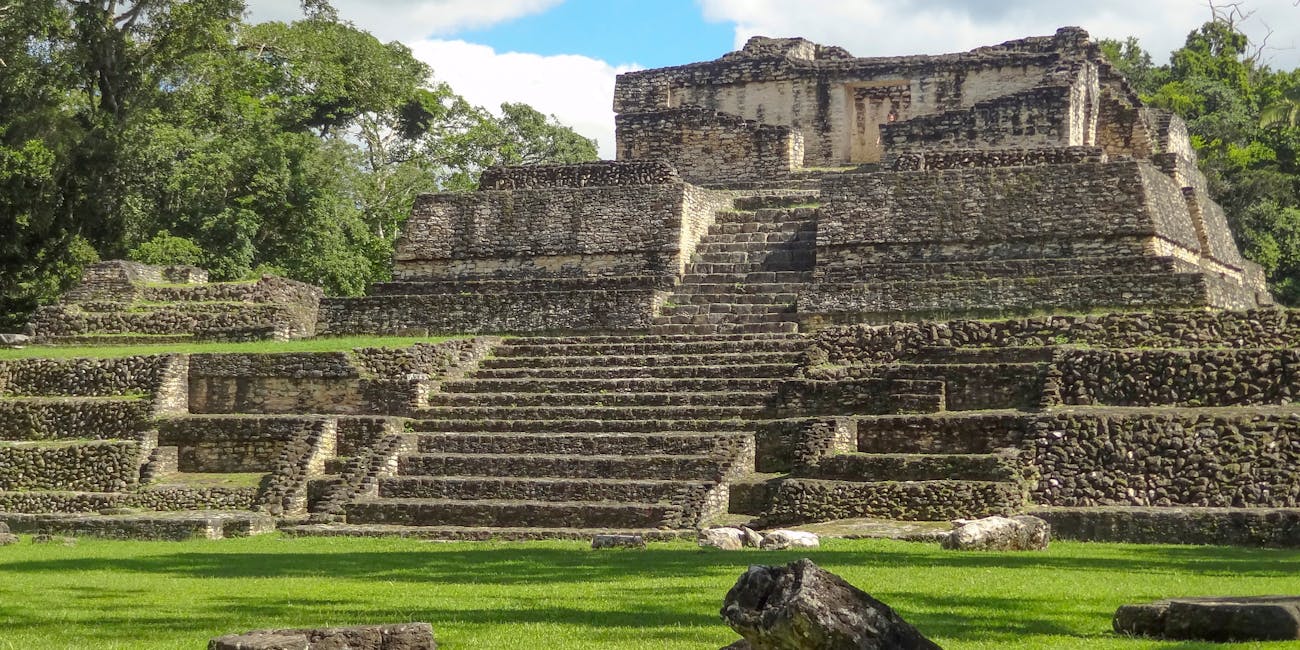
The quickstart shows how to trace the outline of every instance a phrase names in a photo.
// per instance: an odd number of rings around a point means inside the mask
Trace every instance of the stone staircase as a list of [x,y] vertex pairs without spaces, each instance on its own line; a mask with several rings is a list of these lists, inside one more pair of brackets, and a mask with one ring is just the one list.
[[754,428],[768,413],[777,384],[800,363],[806,341],[798,335],[774,334],[686,336],[676,335],[527,338],[507,340],[463,380],[445,382],[416,415],[411,429],[372,489],[344,506],[346,524],[303,526],[301,531],[316,534],[396,534],[451,539],[563,537],[584,538],[596,532],[633,532],[659,538],[682,535],[727,509],[729,480],[753,472]]
[[656,334],[768,333],[798,331],[794,309],[798,294],[812,279],[816,243],[818,190],[781,190],[737,198],[734,210],[723,211],[698,245],[681,283],[655,319],[652,330]]

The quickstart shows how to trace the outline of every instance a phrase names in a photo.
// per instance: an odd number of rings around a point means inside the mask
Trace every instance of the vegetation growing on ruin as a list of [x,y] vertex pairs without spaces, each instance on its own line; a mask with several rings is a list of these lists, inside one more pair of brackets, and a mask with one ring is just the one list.
[[47,358],[106,358],[141,355],[176,353],[250,353],[326,352],[349,351],[357,348],[374,347],[386,347],[391,348],[406,347],[416,343],[436,343],[456,337],[355,336],[351,337],[324,337],[283,341],[257,341],[232,343],[220,342],[199,342],[117,345],[106,345],[34,346],[12,349],[0,349],[0,359]]
[[0,330],[18,327],[37,304],[48,301],[78,278],[82,265],[100,259],[130,257],[147,263],[197,263],[225,281],[269,271],[322,286],[335,294],[360,294],[368,284],[388,278],[393,242],[419,193],[473,187],[480,169],[493,164],[576,162],[597,158],[595,143],[524,104],[504,104],[498,115],[468,104],[400,43],[385,43],[339,18],[326,0],[305,1],[306,18],[293,23],[246,23],[243,0],[28,0],[0,5],[0,216]]
[[1251,42],[1237,27],[1250,14],[1242,3],[1229,3],[1215,13],[1217,18],[1188,35],[1184,46],[1170,54],[1167,64],[1159,65],[1135,38],[1100,42],[1108,58],[1124,73],[1145,103],[1172,111],[1185,120],[1214,200],[1224,207],[1242,253],[1265,268],[1275,299],[1285,304],[1300,305],[1300,160],[1300,125],[1296,121],[1296,102],[1300,92],[1300,70],[1276,70],[1267,65],[1269,50]]
[[[441,645],[449,648],[686,649],[721,647],[736,638],[717,615],[726,592],[750,563],[782,563],[806,556],[896,608],[946,649],[1151,648],[1153,642],[1114,636],[1109,621],[1117,605],[1179,595],[1294,593],[1300,568],[1300,551],[1207,547],[1056,543],[1045,553],[962,553],[938,550],[937,545],[873,540],[827,540],[822,549],[809,552],[704,552],[688,542],[653,544],[648,551],[591,551],[581,542],[433,544],[401,539],[282,538],[273,536],[220,542],[154,543],[81,540],[76,547],[23,543],[0,550],[0,628],[0,648],[201,648],[213,636],[261,628],[415,621],[431,622]],[[1219,647],[1212,644],[1183,643],[1182,650]],[[1241,648],[1289,647],[1282,643],[1245,645]]]

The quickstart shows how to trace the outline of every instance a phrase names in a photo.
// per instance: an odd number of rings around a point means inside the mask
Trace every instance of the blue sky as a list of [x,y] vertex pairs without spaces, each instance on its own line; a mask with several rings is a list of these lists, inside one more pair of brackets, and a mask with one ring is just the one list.
[[[1193,30],[1212,17],[1206,0],[332,0],[342,17],[386,40],[402,41],[433,68],[435,76],[474,103],[494,110],[503,102],[525,102],[598,140],[603,157],[613,156],[613,118],[611,100],[616,75],[630,70],[710,60],[739,47],[750,35],[802,36],[819,43],[841,46],[859,57],[962,51],[1026,36],[1050,34],[1063,25],[1084,26],[1095,38],[1136,36],[1159,63]],[[1259,43],[1271,32],[1262,58],[1278,68],[1300,68],[1300,9],[1294,0],[1243,0],[1242,6],[1251,14],[1240,26]],[[298,0],[248,0],[252,20],[292,20],[298,13]]]
[[493,47],[497,51],[531,52],[542,55],[579,54],[613,63],[636,63],[646,67],[664,67],[688,62],[714,59],[733,49],[734,22],[703,20],[700,5],[691,0],[569,0],[542,13],[488,27],[455,32],[456,38]]

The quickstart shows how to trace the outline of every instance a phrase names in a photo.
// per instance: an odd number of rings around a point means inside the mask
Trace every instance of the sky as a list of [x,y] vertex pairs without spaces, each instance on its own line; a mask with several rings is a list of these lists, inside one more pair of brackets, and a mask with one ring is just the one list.
[[[1083,26],[1095,38],[1136,36],[1159,64],[1167,61],[1169,52],[1181,46],[1187,34],[1212,17],[1206,0],[333,0],[340,17],[386,41],[401,41],[433,68],[435,76],[471,102],[495,111],[502,102],[525,102],[598,141],[602,158],[614,157],[612,94],[617,73],[709,60],[742,46],[750,36],[801,36],[822,44],[842,46],[858,57],[956,52],[1032,35],[1047,35],[1066,25]],[[1277,69],[1300,68],[1300,0],[1244,0],[1235,4],[1251,15],[1239,24],[1256,45],[1263,45],[1263,59]],[[301,15],[296,0],[248,0],[251,21],[292,20]],[[1217,7],[1231,7],[1227,0],[1216,0]]]

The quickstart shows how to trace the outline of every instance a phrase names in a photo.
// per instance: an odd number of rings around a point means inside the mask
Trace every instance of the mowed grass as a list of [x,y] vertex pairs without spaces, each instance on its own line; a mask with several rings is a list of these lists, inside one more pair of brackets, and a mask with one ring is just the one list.
[[434,337],[359,336],[355,337],[325,337],[284,341],[259,341],[234,343],[212,342],[179,342],[152,344],[87,346],[79,345],[57,346],[44,345],[10,349],[0,349],[0,360],[36,358],[107,358],[174,353],[249,353],[322,352],[349,351],[357,348],[376,347],[400,348],[419,343],[437,343],[458,337]]
[[[936,545],[874,540],[827,540],[820,550],[800,552],[704,552],[688,542],[653,544],[647,551],[593,551],[580,542],[496,543],[433,543],[396,539],[297,539],[268,536],[259,538],[178,543],[115,542],[84,539],[76,546],[22,544],[0,548],[0,648],[204,648],[208,638],[249,629],[417,621],[431,622],[444,649],[575,648],[704,649],[721,647],[736,638],[717,616],[725,594],[749,563],[778,564],[806,556],[889,604],[947,649],[1216,648],[1214,644],[1168,643],[1118,637],[1110,632],[1110,616],[1119,604],[1182,595],[1256,595],[1300,592],[1300,551],[1227,548],[1056,543],[1047,553],[961,553],[940,551]],[[1296,648],[1297,643],[1237,644],[1232,648]]]

